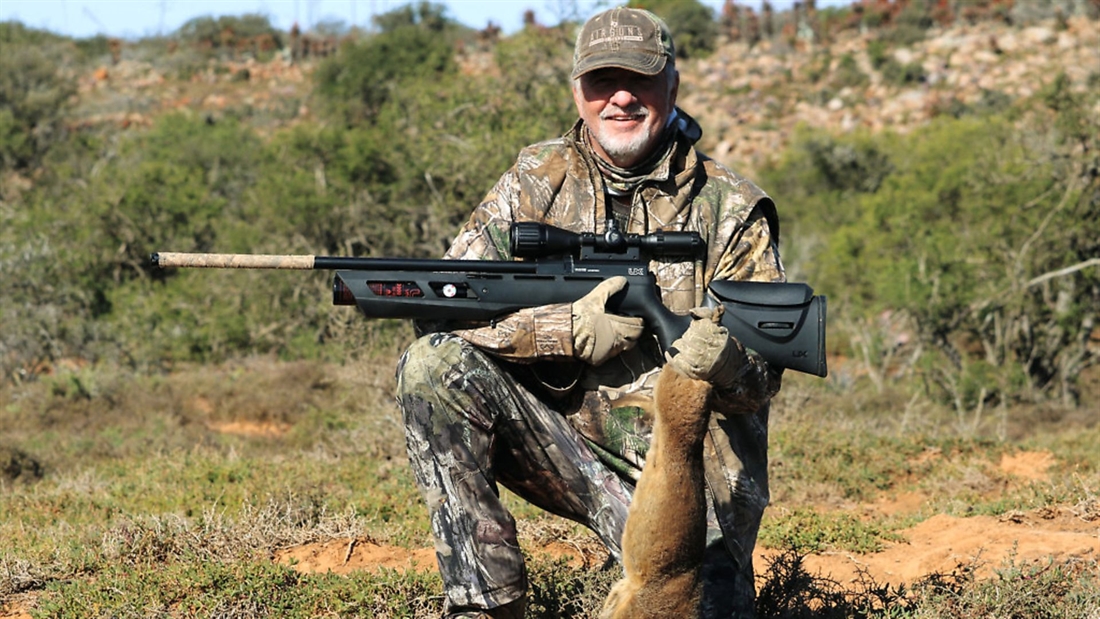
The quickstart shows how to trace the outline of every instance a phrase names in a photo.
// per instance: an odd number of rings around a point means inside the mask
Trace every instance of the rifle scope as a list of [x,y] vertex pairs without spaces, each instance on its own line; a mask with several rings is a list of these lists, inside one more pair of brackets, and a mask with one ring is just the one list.
[[546,224],[534,222],[513,222],[511,229],[511,251],[514,258],[536,258],[576,253],[582,248],[605,254],[620,254],[634,247],[643,250],[652,256],[700,256],[705,250],[705,243],[698,232],[674,232],[660,231],[644,235],[620,233],[616,221],[609,220],[604,234],[588,233],[577,233]]

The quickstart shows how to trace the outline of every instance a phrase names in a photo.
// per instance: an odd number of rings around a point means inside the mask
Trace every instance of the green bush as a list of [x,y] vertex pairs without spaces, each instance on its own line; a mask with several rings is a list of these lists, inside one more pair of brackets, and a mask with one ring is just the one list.
[[447,16],[447,10],[444,5],[423,0],[416,2],[410,2],[389,11],[373,17],[372,20],[381,32],[390,32],[407,27],[419,27],[429,31],[436,32],[453,31],[458,25]]
[[904,46],[912,45],[925,39],[927,32],[934,24],[929,8],[931,4],[915,2],[907,4],[903,10],[897,15],[893,24],[881,35],[894,45]]
[[761,179],[770,192],[783,197],[784,217],[797,227],[802,222],[809,222],[812,227],[824,231],[853,221],[859,214],[858,194],[875,192],[895,169],[887,148],[887,140],[860,132],[839,138],[801,126],[796,131],[792,145],[774,166],[767,166],[762,170]]
[[1100,232],[1100,182],[1088,170],[1096,168],[1096,120],[1082,114],[1088,105],[1057,81],[1040,97],[1046,108],[1014,123],[999,117],[940,119],[917,135],[834,138],[815,133],[800,133],[798,144],[778,167],[763,174],[766,182],[793,203],[794,229],[813,227],[821,248],[807,267],[812,282],[845,309],[867,319],[882,311],[904,309],[915,321],[919,340],[942,357],[928,357],[928,382],[959,408],[981,407],[982,403],[1048,396],[1073,401],[1077,374],[1096,361],[1084,343],[1100,309],[1100,274],[1087,261],[1097,255]]
[[196,17],[184,23],[173,36],[196,49],[204,50],[212,55],[222,55],[236,51],[240,47],[249,45],[249,41],[267,35],[277,47],[282,47],[282,34],[271,25],[268,17],[258,14],[245,14],[240,16],[226,15],[217,17],[207,16]]
[[341,47],[338,54],[318,67],[314,76],[318,93],[330,111],[343,117],[350,127],[375,122],[382,107],[404,83],[437,80],[455,72],[454,49],[455,25],[445,17],[440,6],[424,2],[416,6],[408,5],[374,18],[383,31],[359,42],[350,42]]
[[[262,351],[288,357],[339,357],[408,336],[404,321],[369,321],[328,305],[327,274],[185,271],[152,269],[147,258],[153,251],[193,251],[439,257],[469,213],[525,144],[561,135],[575,119],[568,83],[570,45],[558,32],[525,32],[500,45],[501,74],[464,76],[455,71],[446,35],[425,31],[435,21],[430,11],[387,23],[393,28],[366,41],[360,50],[383,63],[371,70],[390,79],[385,97],[377,101],[369,121],[322,115],[318,122],[303,122],[265,138],[231,112],[220,120],[187,113],[161,116],[150,129],[115,135],[88,130],[73,134],[51,151],[42,182],[24,197],[24,208],[1,212],[9,225],[0,231],[0,294],[21,300],[1,307],[5,328],[0,338],[5,373],[38,361],[69,356],[114,360],[138,368],[191,360],[214,361]],[[409,50],[418,59],[409,66],[384,55],[378,41],[431,43]],[[344,52],[326,63],[332,75],[350,75],[362,69],[363,56]],[[342,91],[319,88],[338,114]]]
[[881,70],[882,68],[891,57],[890,53],[891,49],[889,45],[881,39],[876,38],[871,40],[867,43],[866,49],[872,68],[876,70]]
[[0,170],[25,170],[36,166],[47,149],[61,138],[63,131],[62,119],[70,98],[76,91],[76,84],[58,73],[63,51],[57,48],[61,39],[48,33],[25,28],[17,22],[1,22],[0,27],[0,94]]
[[705,57],[714,51],[719,29],[712,9],[697,0],[632,0],[629,6],[646,9],[661,17],[669,27],[675,43],[677,58],[682,59]]
[[[563,134],[576,118],[569,92],[570,44],[558,31],[525,31],[500,44],[496,52],[501,74],[460,75],[452,64],[447,22],[403,13],[383,19],[388,29],[326,62],[316,76],[319,94],[333,112],[349,123],[339,133],[299,132],[294,140],[326,140],[328,147],[281,150],[305,158],[285,167],[303,174],[323,169],[328,195],[341,194],[346,209],[334,214],[328,225],[341,231],[328,237],[330,249],[377,255],[438,256],[445,250],[457,229],[524,145]],[[416,40],[422,43],[402,62],[388,51],[393,46],[404,48]],[[443,28],[442,33],[431,30],[431,23]]]
[[257,158],[262,146],[254,133],[231,119],[215,122],[193,116],[177,114],[161,117],[150,132],[137,135],[123,142],[114,161],[95,179],[87,205],[98,226],[90,231],[89,242],[109,252],[101,258],[99,274],[120,282],[133,275],[159,275],[149,267],[149,253],[170,248],[176,251],[213,251],[219,230],[227,231],[226,223],[240,221],[244,215],[243,199],[256,181]]

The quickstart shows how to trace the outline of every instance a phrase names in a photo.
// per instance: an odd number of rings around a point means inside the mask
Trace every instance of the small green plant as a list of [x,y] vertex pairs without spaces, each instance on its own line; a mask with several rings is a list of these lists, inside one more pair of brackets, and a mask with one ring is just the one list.
[[869,83],[869,78],[860,68],[857,60],[855,56],[851,54],[843,54],[838,61],[830,83],[835,89],[852,88],[859,88]]
[[890,58],[883,63],[880,68],[884,81],[890,84],[900,86],[904,86],[923,82],[926,78],[926,72],[921,64],[914,62],[903,64],[892,58]]
[[761,528],[760,541],[770,548],[786,546],[801,553],[813,553],[828,550],[839,550],[866,553],[882,550],[884,543],[903,541],[900,536],[873,524],[869,524],[852,515],[843,513],[824,513],[810,508],[802,508],[777,517],[766,516]]

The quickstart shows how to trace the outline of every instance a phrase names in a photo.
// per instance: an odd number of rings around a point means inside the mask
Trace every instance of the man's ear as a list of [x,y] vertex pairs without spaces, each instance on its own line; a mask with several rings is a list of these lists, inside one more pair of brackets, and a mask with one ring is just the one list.
[[574,102],[578,115],[583,117],[583,110],[582,106],[584,102],[584,98],[581,83],[582,76],[572,80],[572,86],[571,90]]

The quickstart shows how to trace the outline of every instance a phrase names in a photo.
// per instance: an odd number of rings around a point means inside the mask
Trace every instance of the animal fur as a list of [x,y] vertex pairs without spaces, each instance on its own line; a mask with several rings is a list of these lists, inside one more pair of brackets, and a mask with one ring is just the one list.
[[655,394],[655,418],[653,440],[628,515],[622,541],[624,577],[614,585],[600,614],[601,619],[698,618],[701,589],[700,571],[705,550],[706,520],[703,462],[703,441],[709,418],[709,398],[712,388],[709,383],[688,378],[667,364],[658,378]]

